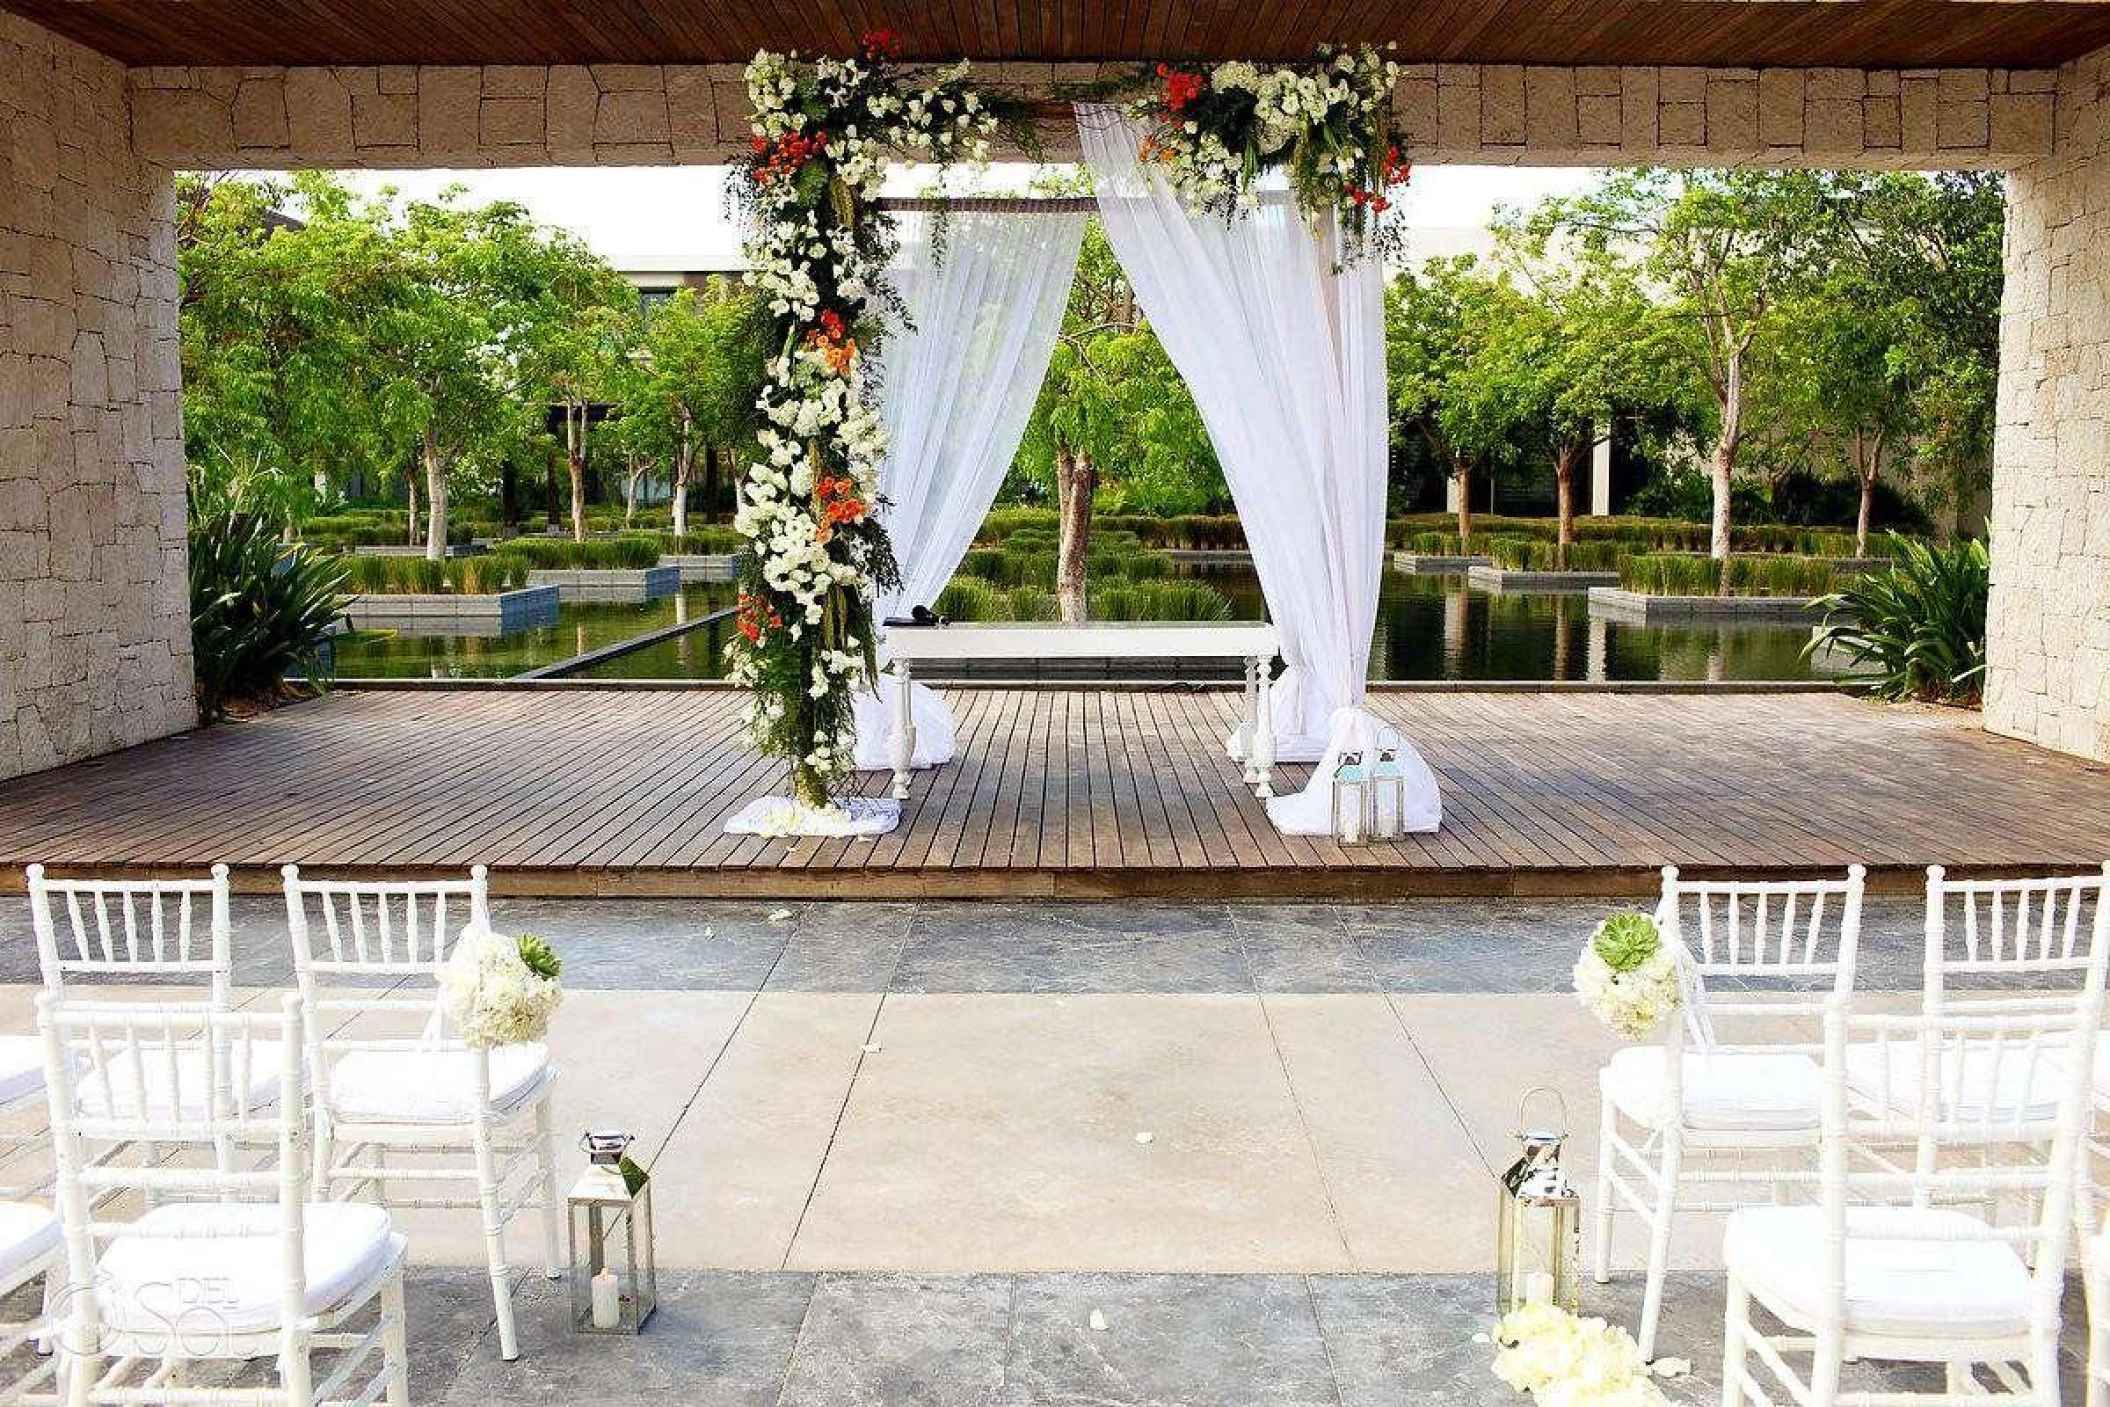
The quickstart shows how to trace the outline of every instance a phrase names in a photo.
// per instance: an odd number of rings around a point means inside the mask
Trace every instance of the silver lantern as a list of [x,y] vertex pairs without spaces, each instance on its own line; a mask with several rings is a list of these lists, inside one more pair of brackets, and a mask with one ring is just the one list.
[[1369,794],[1369,832],[1376,839],[1394,839],[1403,836],[1406,807],[1406,772],[1400,758],[1400,740],[1393,734],[1392,740],[1379,746],[1376,760],[1370,771]]
[[634,1138],[625,1133],[601,1131],[584,1134],[580,1144],[589,1154],[589,1164],[567,1198],[571,1317],[575,1332],[598,1334],[638,1334],[656,1307],[656,1266],[649,1176],[626,1153]]
[[[1575,1313],[1579,1307],[1579,1281],[1581,1210],[1579,1194],[1559,1160],[1568,1134],[1565,1106],[1551,1089],[1536,1089],[1526,1093],[1519,1116],[1521,1156],[1498,1180],[1497,1314],[1503,1316],[1528,1303],[1550,1303]],[[1559,1113],[1555,1125],[1532,1125],[1528,1116],[1534,1096],[1550,1095]]]
[[1340,752],[1334,773],[1331,797],[1331,823],[1334,836],[1342,844],[1363,844],[1369,837],[1370,778],[1360,750]]

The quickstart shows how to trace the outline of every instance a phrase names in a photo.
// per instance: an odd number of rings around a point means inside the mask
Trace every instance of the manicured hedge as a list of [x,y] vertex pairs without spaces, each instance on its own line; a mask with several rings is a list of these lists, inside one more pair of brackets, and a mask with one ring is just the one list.
[[349,589],[362,594],[435,594],[440,593],[491,594],[526,586],[530,564],[517,557],[495,552],[489,555],[434,561],[419,557],[354,555],[344,559]]

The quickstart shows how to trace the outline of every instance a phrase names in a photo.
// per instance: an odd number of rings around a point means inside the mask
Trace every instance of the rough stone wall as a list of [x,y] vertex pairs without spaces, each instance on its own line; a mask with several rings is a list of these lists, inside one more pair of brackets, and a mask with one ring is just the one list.
[[[1687,67],[1539,67],[1423,64],[1406,69],[1395,101],[1415,159],[1490,163],[1609,164],[1623,159],[1678,164],[2000,167],[2050,150],[2055,74],[2031,70],[1710,69]],[[747,102],[738,66],[595,65],[559,67],[142,68],[132,73],[134,135],[141,154],[174,167],[635,165],[722,161],[747,143]],[[1033,97],[1102,76],[1096,64],[984,64],[984,80]],[[1054,158],[1075,156],[1074,139],[1058,126],[1046,135]]]
[[2011,173],[1991,538],[1993,569],[1986,721],[1996,731],[2085,756],[2110,760],[2110,49],[2071,64],[2060,73],[2055,151]]
[[122,67],[12,15],[0,13],[0,778],[160,737],[194,722],[188,613],[172,189],[167,172],[133,157],[123,140],[127,82]]

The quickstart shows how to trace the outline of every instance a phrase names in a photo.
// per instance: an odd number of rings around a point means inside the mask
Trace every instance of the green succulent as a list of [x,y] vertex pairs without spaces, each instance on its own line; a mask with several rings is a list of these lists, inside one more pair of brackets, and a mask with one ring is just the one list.
[[1600,958],[1615,972],[1628,972],[1639,967],[1656,953],[1660,946],[1660,936],[1653,920],[1644,913],[1626,911],[1609,916],[1600,926],[1593,939],[1593,947]]
[[524,965],[538,976],[548,979],[558,979],[562,969],[562,960],[548,943],[537,935],[523,933],[517,939],[519,955]]

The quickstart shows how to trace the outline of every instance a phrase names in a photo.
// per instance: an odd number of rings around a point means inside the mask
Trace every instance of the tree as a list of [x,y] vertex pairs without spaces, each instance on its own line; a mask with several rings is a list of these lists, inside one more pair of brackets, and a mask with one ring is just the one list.
[[755,403],[768,353],[765,321],[758,299],[729,280],[715,279],[703,290],[684,288],[648,313],[630,373],[622,378],[621,418],[643,453],[670,467],[674,532],[687,532],[688,493],[700,455],[705,471],[706,502],[714,497],[716,463],[721,452],[752,437],[756,427]]
[[1476,395],[1510,419],[1523,440],[1551,460],[1556,483],[1558,564],[1565,571],[1575,537],[1575,480],[1596,439],[1609,434],[1615,420],[1675,395],[1675,374],[1663,343],[1663,322],[1651,300],[1626,269],[1606,261],[1567,263],[1541,260],[1528,269],[1528,288],[1501,301],[1462,374],[1485,385]]
[[505,291],[518,300],[520,374],[524,384],[558,410],[561,418],[561,445],[569,475],[571,519],[575,541],[586,539],[585,476],[588,425],[592,406],[613,399],[620,371],[637,344],[641,323],[636,292],[609,265],[566,231],[534,231],[536,237],[522,242],[509,227],[501,231],[500,252],[508,258],[493,267]]
[[1420,435],[1457,487],[1459,537],[1469,551],[1472,531],[1472,488],[1477,475],[1496,472],[1515,460],[1520,423],[1517,408],[1486,355],[1490,343],[1522,312],[1523,299],[1506,279],[1496,276],[1471,255],[1429,260],[1418,268],[1403,268],[1387,287],[1385,298],[1388,373],[1394,436]]
[[1712,555],[1725,562],[1731,552],[1731,485],[1746,430],[1747,381],[1754,344],[1780,319],[1783,304],[1809,285],[1828,241],[1844,228],[1825,181],[1819,173],[1742,170],[1694,171],[1636,170],[1610,172],[1593,192],[1544,202],[1523,226],[1535,254],[1544,255],[1557,236],[1563,242],[1555,253],[1650,288],[1664,305],[1669,345],[1679,348],[1712,393],[1716,421],[1709,465],[1712,500]]
[[1108,497],[1118,509],[1165,514],[1196,512],[1225,503],[1230,495],[1194,399],[1139,309],[1131,286],[1096,220],[1087,229],[1061,332],[1014,468],[1014,477],[1053,493],[1058,509],[1057,595],[1065,621],[1086,618],[1091,514]]
[[[393,475],[404,461],[368,349],[368,327],[403,291],[385,231],[364,212],[353,211],[348,190],[327,174],[302,174],[285,181],[185,176],[178,181],[177,241],[182,290],[179,327],[184,391],[184,432],[195,503],[234,498],[287,529],[320,499],[341,495],[354,481]],[[297,201],[309,212],[305,221],[289,219],[283,212]]]

